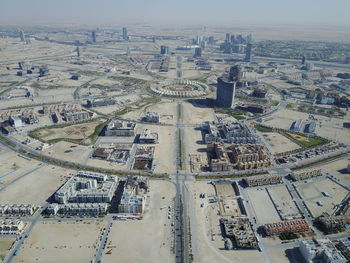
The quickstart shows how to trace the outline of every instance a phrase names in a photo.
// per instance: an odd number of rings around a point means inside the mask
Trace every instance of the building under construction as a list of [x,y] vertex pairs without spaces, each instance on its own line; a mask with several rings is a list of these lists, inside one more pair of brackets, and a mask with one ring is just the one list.
[[284,232],[303,233],[308,232],[310,231],[310,227],[305,219],[296,219],[294,220],[283,221],[276,223],[266,224],[262,227],[265,232],[267,236],[275,236],[279,235]]
[[234,246],[234,247],[239,248],[258,248],[258,242],[253,230],[252,226],[248,218],[242,218],[226,219],[222,218],[221,220],[220,218],[220,224],[222,228],[223,232],[223,237],[231,239]]
[[279,184],[283,183],[282,176],[277,176],[265,175],[267,176],[262,176],[248,177],[244,179],[243,180],[244,183],[249,187],[261,186],[266,185]]

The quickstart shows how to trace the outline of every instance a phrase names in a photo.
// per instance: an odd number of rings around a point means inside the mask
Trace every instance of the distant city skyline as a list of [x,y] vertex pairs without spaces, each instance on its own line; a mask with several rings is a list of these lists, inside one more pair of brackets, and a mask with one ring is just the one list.
[[208,0],[129,0],[70,0],[0,0],[0,23],[8,25],[13,24],[23,24],[27,25],[34,24],[85,24],[89,25],[145,22],[153,24],[174,24],[215,25],[250,24],[276,24],[280,24],[330,25],[350,26],[350,20],[348,16],[348,10],[350,10],[350,0],[337,0],[333,1],[325,0],[267,0],[263,1],[259,0],[246,1],[242,0],[218,0],[214,1]]

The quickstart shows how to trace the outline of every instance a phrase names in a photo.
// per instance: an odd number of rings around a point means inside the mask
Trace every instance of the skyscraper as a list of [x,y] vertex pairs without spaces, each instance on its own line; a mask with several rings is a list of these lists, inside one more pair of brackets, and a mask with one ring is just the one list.
[[80,49],[79,47],[76,48],[77,56],[79,58],[81,54]]
[[95,43],[96,43],[96,31],[92,31],[92,42]]
[[166,55],[169,54],[169,47],[167,46],[162,45],[160,48],[161,48],[160,52],[162,55]]
[[123,40],[128,41],[129,39],[128,33],[128,29],[125,27],[123,27],[122,30],[122,36]]
[[302,65],[305,65],[307,61],[306,55],[303,55],[302,58]]
[[26,42],[25,35],[22,29],[19,33],[20,33],[20,38],[22,42]]
[[350,64],[350,55],[348,55],[345,60],[346,65],[347,64]]
[[202,56],[202,48],[200,47],[196,47],[195,50],[194,57],[197,58],[198,56],[198,58]]
[[240,65],[235,65],[230,68],[230,70],[228,76],[224,75],[218,78],[217,80],[218,82],[217,89],[216,104],[221,107],[228,108],[232,108],[234,107],[235,97],[236,87],[239,83],[241,85],[242,70]]
[[248,43],[246,47],[246,53],[244,61],[247,62],[252,62],[252,44],[250,43]]

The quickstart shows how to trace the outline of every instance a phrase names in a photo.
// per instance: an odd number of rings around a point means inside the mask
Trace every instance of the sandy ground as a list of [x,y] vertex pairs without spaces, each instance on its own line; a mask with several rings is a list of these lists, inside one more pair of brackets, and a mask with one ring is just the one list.
[[151,106],[147,108],[147,111],[160,113],[159,114],[160,116],[160,120],[162,123],[175,124],[176,124],[177,110],[177,104],[174,102],[166,102],[162,103],[159,103]]
[[214,121],[214,112],[212,108],[207,108],[203,107],[195,106],[192,104],[187,102],[183,102],[182,105],[182,116],[184,124],[200,124],[205,121]]
[[83,162],[89,157],[90,153],[92,150],[91,146],[84,146],[64,141],[60,141],[60,142],[54,144],[50,147],[43,151],[43,153],[49,156],[52,156],[59,159],[81,163],[85,163]]
[[3,260],[6,255],[7,255],[8,251],[9,250],[16,239],[17,238],[11,237],[1,237],[0,240],[0,260]]
[[197,164],[199,169],[199,165],[204,165],[203,166],[208,164],[207,159],[206,149],[206,145],[204,142],[203,143],[201,130],[198,128],[189,127],[185,127],[184,129],[183,127],[184,133],[184,145],[186,156],[186,169],[190,171],[190,160],[189,155],[199,155],[202,161]]
[[47,165],[42,165],[39,169],[21,178],[17,181],[9,185],[4,189],[0,193],[0,199],[2,203],[17,204],[28,204],[43,205],[48,198],[64,183],[66,179],[65,176],[69,176],[70,171],[66,169]]
[[292,150],[300,148],[297,144],[293,142],[284,136],[278,133],[262,133],[266,141],[270,146],[271,152],[274,154]]
[[[248,197],[249,195],[250,202],[254,211],[255,216],[257,220],[257,224],[261,225],[269,223],[273,223],[281,221],[281,220],[275,208],[274,207],[272,202],[265,188],[259,188],[255,189],[247,189]],[[260,204],[264,204],[263,206]]]
[[[350,144],[349,129],[343,128],[343,122],[350,122],[350,116],[348,112],[347,114],[343,119],[337,118],[329,118],[324,116],[312,114],[317,119],[316,124],[317,122],[316,134],[323,137],[339,140],[339,142]],[[310,114],[301,112],[285,109],[283,109],[278,111],[271,116],[266,118],[264,124],[269,126],[286,129],[290,129],[293,121],[300,119],[307,120]]]
[[286,186],[275,186],[277,187],[272,187],[268,188],[268,191],[274,202],[280,211],[281,215],[286,219],[296,218],[300,218],[301,216],[298,209],[295,204]]
[[[331,215],[334,211],[336,207],[345,197],[348,193],[348,191],[342,187],[335,183],[329,179],[325,179],[321,178],[322,179],[316,179],[310,182],[305,183],[304,181],[298,184],[296,184],[298,192],[299,192],[314,217],[320,216],[321,214],[325,212]],[[324,196],[323,192],[329,193],[329,197]],[[316,202],[321,202],[322,206],[317,205]]]
[[343,182],[348,185],[350,185],[350,173],[346,173],[345,170],[347,167],[349,163],[349,160],[343,159],[330,163],[325,165],[324,165],[321,167],[323,171],[327,173],[328,172],[329,174],[334,176]]
[[63,222],[59,223],[55,222],[41,222],[35,225],[33,231],[21,250],[19,254],[13,262],[70,262],[74,263],[79,262],[85,263],[91,261],[98,244],[99,235],[101,232],[104,225],[102,221],[94,221],[92,222]]
[[[189,189],[194,206],[195,223],[191,222],[191,229],[194,229],[192,233],[194,260],[194,262],[207,263],[221,263],[232,262],[239,263],[252,262],[260,263],[264,262],[261,253],[256,250],[231,250],[229,251],[224,249],[224,242],[221,236],[221,232],[219,224],[219,217],[217,214],[219,210],[218,204],[208,204],[208,198],[215,196],[214,187],[206,182],[202,182],[191,182],[187,184]],[[206,199],[199,199],[199,193],[206,193]],[[205,204],[203,208],[200,207],[201,203]]]
[[[115,248],[111,248],[111,254],[105,254],[102,259],[102,262],[106,263],[143,262],[147,263],[162,262],[166,263],[174,262],[174,254],[170,251],[169,240],[170,239],[169,232],[169,220],[167,217],[167,209],[161,209],[159,208],[170,204],[175,195],[175,188],[173,184],[168,182],[150,180],[150,204],[149,209],[142,220],[118,221],[114,221],[107,243],[107,246],[116,246]],[[107,247],[106,252],[109,250]]]
[[12,181],[22,175],[30,171],[36,167],[38,166],[39,162],[32,160],[23,158],[18,156],[17,153],[10,151],[5,150],[1,152],[0,153],[0,187]]

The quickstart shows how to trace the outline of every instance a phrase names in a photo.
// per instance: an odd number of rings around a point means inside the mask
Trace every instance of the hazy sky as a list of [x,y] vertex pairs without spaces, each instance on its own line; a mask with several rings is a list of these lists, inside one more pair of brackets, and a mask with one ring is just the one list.
[[0,0],[0,24],[11,24],[66,23],[87,24],[111,24],[141,22],[175,24],[201,24],[205,25],[218,24],[225,24],[229,26],[236,22],[247,24],[274,24],[339,25],[350,26],[350,0]]

